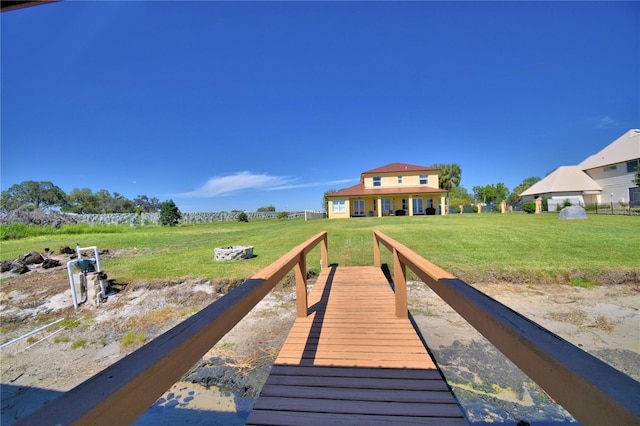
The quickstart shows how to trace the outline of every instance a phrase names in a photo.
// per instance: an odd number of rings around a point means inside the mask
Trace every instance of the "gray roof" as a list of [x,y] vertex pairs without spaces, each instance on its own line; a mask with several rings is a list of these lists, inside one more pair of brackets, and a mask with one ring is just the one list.
[[592,155],[576,166],[562,166],[520,194],[520,197],[544,194],[564,192],[588,192],[597,193],[602,191],[602,187],[584,172],[587,170],[625,162],[640,158],[640,129],[631,129],[596,154]]
[[636,129],[631,129],[599,152],[589,157],[579,164],[582,170],[587,170],[625,162],[640,158],[640,130]]
[[580,166],[562,166],[520,194],[520,196],[525,196],[561,192],[580,192],[591,191],[600,192],[603,188],[598,184],[585,173]]

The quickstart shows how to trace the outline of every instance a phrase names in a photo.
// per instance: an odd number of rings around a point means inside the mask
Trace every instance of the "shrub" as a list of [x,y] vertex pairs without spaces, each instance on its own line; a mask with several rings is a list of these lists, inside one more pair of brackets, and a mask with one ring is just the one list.
[[121,341],[121,347],[124,348],[134,344],[143,344],[146,340],[146,336],[142,333],[127,332],[123,337]]
[[237,221],[240,222],[249,222],[247,214],[244,212],[240,212],[237,217]]
[[527,213],[535,213],[536,207],[536,203],[532,201],[530,201],[522,204],[522,210],[526,212]]
[[473,205],[472,208],[473,213],[478,213],[478,207],[477,205]]
[[278,219],[288,219],[289,215],[289,213],[285,211],[278,213],[277,218]]
[[571,200],[567,198],[563,202],[563,206],[566,207],[572,206],[572,204]]
[[542,201],[542,211],[548,211],[548,198],[543,198]]
[[163,226],[167,225],[172,226],[176,225],[182,217],[182,215],[175,203],[171,200],[165,202],[161,204],[160,218],[160,222]]

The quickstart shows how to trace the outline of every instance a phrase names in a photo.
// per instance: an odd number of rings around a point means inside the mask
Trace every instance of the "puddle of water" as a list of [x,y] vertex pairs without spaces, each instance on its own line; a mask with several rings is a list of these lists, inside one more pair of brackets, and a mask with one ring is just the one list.
[[244,425],[253,404],[252,397],[241,397],[228,390],[213,386],[207,388],[197,383],[179,382],[174,385],[152,405],[150,409],[141,416],[133,425],[139,426],[187,424],[194,425]]

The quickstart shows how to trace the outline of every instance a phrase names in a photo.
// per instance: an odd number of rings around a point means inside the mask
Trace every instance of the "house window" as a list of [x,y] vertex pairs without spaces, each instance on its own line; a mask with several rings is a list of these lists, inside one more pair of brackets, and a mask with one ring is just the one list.
[[424,174],[419,176],[419,184],[422,185],[426,185],[428,182],[428,176]]
[[381,185],[381,177],[379,176],[374,176],[373,179],[373,186],[376,187],[380,187]]
[[403,178],[402,176],[398,176],[397,181],[398,184],[402,184]]
[[336,213],[344,213],[346,210],[345,204],[345,200],[334,200],[333,203],[333,212]]
[[353,216],[365,216],[365,204],[364,200],[354,200],[353,205]]
[[403,198],[402,201],[402,209],[406,211],[407,209],[408,211],[408,200],[405,198]]
[[627,162],[627,172],[629,173],[636,172],[638,168],[638,160],[635,160]]
[[391,199],[383,199],[381,200],[382,210],[383,212],[387,212],[391,210]]
[[615,165],[611,166],[604,167],[604,171],[612,171],[617,169],[617,166]]
[[427,198],[427,207],[429,208],[433,208],[433,202],[432,198]]

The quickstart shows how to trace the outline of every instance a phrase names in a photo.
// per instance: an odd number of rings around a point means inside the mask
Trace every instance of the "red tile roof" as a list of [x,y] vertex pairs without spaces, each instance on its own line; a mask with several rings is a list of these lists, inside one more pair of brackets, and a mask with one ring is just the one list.
[[425,187],[387,188],[379,187],[366,189],[362,182],[351,187],[343,189],[333,193],[327,194],[327,197],[367,196],[376,196],[402,194],[444,194],[448,191],[441,189],[423,186]]
[[392,163],[370,170],[363,172],[363,174],[380,173],[391,173],[411,171],[431,171],[440,170],[439,168],[414,165],[403,163]]

